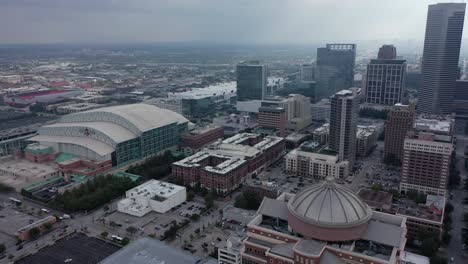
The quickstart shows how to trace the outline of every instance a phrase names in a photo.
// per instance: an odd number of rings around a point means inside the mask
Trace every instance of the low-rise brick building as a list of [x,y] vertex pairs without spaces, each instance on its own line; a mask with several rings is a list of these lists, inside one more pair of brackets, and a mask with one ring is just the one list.
[[214,142],[219,139],[222,139],[224,135],[224,131],[223,127],[214,125],[210,125],[203,128],[193,130],[185,134],[181,135],[181,140],[180,149],[186,154],[190,155],[195,153],[199,151],[209,144]]
[[271,136],[267,136],[263,138],[260,135],[251,133],[243,133],[219,142],[214,143],[209,145],[201,151],[180,161],[176,162],[172,166],[172,174],[177,181],[185,185],[193,186],[200,183],[201,187],[216,191],[220,194],[227,194],[238,187],[243,181],[260,172],[267,166],[276,161],[283,153],[285,149],[284,139],[279,137]]

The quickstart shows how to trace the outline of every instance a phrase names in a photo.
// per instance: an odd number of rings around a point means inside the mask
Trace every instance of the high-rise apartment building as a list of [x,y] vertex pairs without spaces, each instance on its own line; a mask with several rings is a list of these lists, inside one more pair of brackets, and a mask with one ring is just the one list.
[[392,45],[383,45],[379,51],[379,58],[371,60],[367,67],[365,86],[365,99],[366,103],[388,105],[393,105],[399,103],[401,103],[405,86],[406,72],[406,60],[396,60],[396,48]]
[[395,104],[387,115],[387,119],[385,125],[384,157],[385,161],[396,164],[400,164],[403,160],[403,154],[404,140],[408,131],[410,131],[412,128],[415,116],[415,109],[414,105],[409,105]]
[[356,52],[356,44],[327,44],[326,47],[317,48],[317,60],[316,64],[317,70],[316,74],[317,84],[317,99],[327,98],[339,91],[353,86],[354,78],[354,71]]
[[450,114],[454,95],[455,82],[458,78],[459,72],[458,66],[460,49],[464,20],[466,3],[440,3],[429,6],[427,20],[424,47],[422,65],[422,77],[421,86],[419,90],[418,109],[418,113],[441,114]]
[[329,141],[329,148],[339,153],[338,154],[339,161],[346,160],[350,161],[350,168],[352,168],[355,159],[356,145],[356,135],[359,106],[359,99],[361,92],[361,88],[351,88],[349,89],[340,91],[334,94],[331,98],[330,130]]
[[247,62],[244,62],[237,65],[237,101],[252,100],[262,100],[266,94],[267,88],[267,65],[262,64],[258,61],[251,61]]
[[408,133],[404,141],[404,153],[402,171],[402,176],[400,184],[400,191],[405,193],[412,190],[424,193],[445,196],[448,182],[451,158],[453,147],[452,127],[453,121],[449,119],[445,120],[419,118],[415,120],[413,130]]
[[393,45],[383,45],[383,46],[379,48],[378,57],[378,59],[388,60],[392,60],[396,59],[397,54],[396,49],[397,48]]

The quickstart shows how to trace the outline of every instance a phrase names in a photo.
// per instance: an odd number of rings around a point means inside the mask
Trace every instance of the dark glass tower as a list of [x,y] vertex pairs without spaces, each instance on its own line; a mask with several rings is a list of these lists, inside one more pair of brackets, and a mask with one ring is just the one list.
[[267,67],[258,61],[249,61],[237,65],[237,101],[256,100],[262,100],[266,94],[267,84]]
[[354,78],[354,70],[356,54],[356,44],[327,44],[326,47],[318,48],[317,51],[317,60],[316,64],[317,70],[316,74],[317,82],[317,99],[327,98],[335,93],[344,89],[347,89],[353,86]]
[[447,114],[451,112],[456,81],[458,77],[458,66],[460,49],[464,20],[466,3],[440,3],[429,6],[428,11],[422,65],[422,80],[419,92],[418,109],[418,113],[441,114]]

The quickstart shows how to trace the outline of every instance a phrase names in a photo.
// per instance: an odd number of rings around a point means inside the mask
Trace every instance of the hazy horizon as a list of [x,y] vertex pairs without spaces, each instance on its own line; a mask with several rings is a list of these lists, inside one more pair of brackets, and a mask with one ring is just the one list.
[[356,42],[377,41],[388,43],[399,42],[417,42],[423,41],[428,5],[439,1],[427,0],[417,1],[395,0],[390,1],[362,0],[345,1],[335,0],[308,1],[304,0],[291,1],[271,0],[138,0],[133,1],[117,0],[38,0],[0,0],[0,24],[7,25],[0,28],[0,44],[116,44],[190,43],[213,43],[239,45],[307,45],[330,42]]

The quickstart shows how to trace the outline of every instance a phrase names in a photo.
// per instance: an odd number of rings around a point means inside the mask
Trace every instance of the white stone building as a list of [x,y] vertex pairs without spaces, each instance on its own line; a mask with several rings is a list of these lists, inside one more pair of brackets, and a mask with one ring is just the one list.
[[165,182],[155,180],[151,180],[125,192],[127,197],[118,202],[117,207],[117,211],[140,217],[152,211],[160,213],[164,213],[186,201],[186,189],[185,187]]

